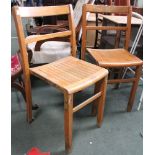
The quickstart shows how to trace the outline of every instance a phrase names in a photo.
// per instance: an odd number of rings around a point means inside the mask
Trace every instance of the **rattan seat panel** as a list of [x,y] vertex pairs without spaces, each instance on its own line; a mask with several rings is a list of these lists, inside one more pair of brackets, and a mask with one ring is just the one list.
[[100,67],[78,59],[71,56],[64,58],[49,64],[33,68],[30,69],[31,73],[42,79],[46,80],[48,82],[57,86],[63,90],[68,91],[66,92],[72,93],[78,91],[83,88],[87,87],[92,84],[101,79],[108,74],[108,71],[105,69]]
[[129,53],[127,50],[123,49],[90,49],[88,48],[87,50],[88,52],[95,60],[99,65],[99,66],[106,67],[124,67],[137,66],[142,64],[143,63],[142,60],[135,56]]

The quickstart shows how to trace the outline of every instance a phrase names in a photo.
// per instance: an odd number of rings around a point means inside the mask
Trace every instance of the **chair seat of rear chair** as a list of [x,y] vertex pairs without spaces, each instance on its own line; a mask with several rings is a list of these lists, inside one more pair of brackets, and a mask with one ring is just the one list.
[[126,50],[124,49],[90,49],[88,48],[87,50],[89,54],[93,57],[98,64],[100,66],[109,68],[112,67],[123,67],[138,66],[143,64],[142,60],[135,56],[131,54]]

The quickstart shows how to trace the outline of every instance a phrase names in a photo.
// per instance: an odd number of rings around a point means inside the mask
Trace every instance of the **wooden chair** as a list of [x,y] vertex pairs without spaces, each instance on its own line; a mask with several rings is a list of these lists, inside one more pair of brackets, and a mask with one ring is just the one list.
[[[64,93],[64,122],[65,138],[65,142],[66,150],[70,151],[72,147],[72,129],[73,113],[74,113],[87,105],[92,102],[95,101],[98,106],[97,124],[100,128],[102,121],[103,117],[106,91],[106,87],[108,71],[105,69],[100,67],[76,58],[76,47],[75,30],[73,18],[73,11],[71,5],[65,5],[61,6],[36,7],[13,7],[13,14],[17,31],[18,36],[18,40],[21,53],[22,62],[24,77],[25,89],[27,105],[27,119],[29,123],[32,121],[32,100],[31,91],[30,76],[33,75],[37,77],[54,86]],[[29,43],[35,42],[41,40],[53,38],[60,38],[63,37],[69,37],[71,46],[70,56],[63,58],[52,63],[36,67],[30,68],[29,67],[27,52],[27,48],[26,48]],[[64,15],[65,13],[68,17],[69,23],[69,29],[66,31],[42,35],[37,35],[32,38],[25,38],[24,34],[21,17],[30,17],[45,16]],[[80,91],[92,85],[95,84],[95,94],[91,97],[77,106],[73,107],[73,97],[75,93]]]
[[[61,38],[61,42],[60,43],[60,38],[58,39],[46,40],[42,41],[34,42],[28,45],[28,50],[29,48],[32,52],[32,56],[31,63],[34,64],[39,64],[37,65],[48,63],[54,62],[54,61],[69,55],[70,53],[70,45],[69,40],[65,38]],[[81,27],[82,8],[83,4],[90,3],[88,4],[93,4],[95,0],[78,0],[75,6],[73,14],[75,23],[76,31],[76,41],[79,46],[80,46],[80,43],[79,43],[81,36]],[[53,31],[62,31],[65,29],[63,28],[68,28],[68,24],[67,20],[65,23],[64,20],[62,25],[61,22],[56,25],[44,25],[35,28],[35,33],[40,34],[50,33]],[[28,37],[32,37],[34,36],[30,36]]]
[[[112,6],[88,5],[84,5],[83,10],[82,32],[83,30],[82,39],[82,54],[81,56],[84,61],[85,59],[86,51],[90,54],[91,57],[95,60],[96,64],[100,66],[108,69],[111,68],[119,68],[134,67],[136,68],[134,77],[129,79],[116,79],[108,80],[108,83],[112,84],[115,83],[124,83],[131,82],[133,83],[128,104],[127,111],[131,111],[133,105],[136,92],[141,73],[142,67],[142,60],[133,55],[128,51],[128,47],[130,38],[131,22],[131,7],[127,6]],[[118,31],[122,30],[125,31],[126,36],[125,41],[124,48],[112,49],[92,49],[88,48],[86,49],[86,34],[87,30],[114,30]],[[123,26],[87,26],[86,18],[86,14],[87,12],[98,13],[116,13],[127,14],[127,25]]]

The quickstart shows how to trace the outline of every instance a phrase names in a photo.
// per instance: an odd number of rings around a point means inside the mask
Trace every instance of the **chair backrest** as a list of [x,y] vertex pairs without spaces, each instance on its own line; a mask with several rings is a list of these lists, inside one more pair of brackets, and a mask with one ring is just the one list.
[[[88,30],[106,30],[104,31],[110,30],[121,31],[125,31],[126,36],[125,37],[125,44],[124,48],[128,50],[130,38],[131,24],[131,14],[132,8],[129,6],[113,6],[95,5],[91,5],[87,4],[83,6],[82,25],[82,41],[81,58],[84,59],[85,59],[86,47],[86,35]],[[107,13],[122,14],[126,14],[127,16],[127,23],[126,25],[118,26],[109,26],[105,25],[101,26],[88,26],[87,24],[86,15],[88,12],[95,13]]]
[[[18,39],[21,55],[22,64],[23,70],[24,75],[27,76],[30,74],[29,70],[29,66],[27,50],[27,45],[30,43],[48,39],[65,37],[69,37],[70,38],[71,46],[71,55],[75,57],[76,57],[76,48],[75,29],[73,15],[73,10],[71,5],[63,5],[61,6],[53,6],[35,7],[19,7],[17,6],[13,7],[13,15],[15,23]],[[69,26],[68,30],[61,32],[52,33],[43,35],[36,35],[31,38],[31,37],[26,38],[24,34],[24,31],[22,23],[22,18],[36,17],[45,16],[54,16],[56,15],[68,15]]]

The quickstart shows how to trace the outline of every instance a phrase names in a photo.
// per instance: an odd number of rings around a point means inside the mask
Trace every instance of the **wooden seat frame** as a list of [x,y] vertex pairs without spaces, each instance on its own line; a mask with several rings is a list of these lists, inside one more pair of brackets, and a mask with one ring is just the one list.
[[[109,6],[93,5],[89,5],[87,4],[83,6],[83,10],[82,27],[82,32],[83,30],[82,37],[82,48],[81,57],[84,61],[85,60],[86,50],[95,60],[97,64],[98,65],[105,68],[123,68],[132,66],[136,67],[135,71],[135,75],[133,78],[125,79],[121,79],[121,75],[120,75],[119,79],[112,79],[108,80],[109,85],[110,84],[118,83],[125,83],[132,82],[133,84],[130,93],[129,101],[128,102],[127,110],[129,113],[132,109],[139,80],[141,75],[142,67],[142,60],[141,60],[136,57],[132,55],[129,56],[133,56],[133,62],[124,64],[124,63],[119,62],[119,58],[116,65],[112,64],[107,64],[109,65],[104,64],[104,61],[102,65],[97,59],[96,59],[92,56],[91,52],[95,51],[95,49],[86,49],[86,34],[88,30],[107,30],[126,31],[125,42],[124,49],[128,51],[129,43],[130,39],[131,23],[131,15],[132,8],[129,6]],[[110,13],[123,14],[127,14],[127,22],[126,26],[87,26],[86,15],[88,12],[95,13]],[[111,49],[104,49],[103,48],[103,53],[106,50],[108,54],[108,50],[111,51],[113,50]],[[126,54],[125,60],[128,58],[128,54]],[[134,60],[138,61],[137,62],[137,64],[135,64]],[[99,51],[97,48],[95,52]],[[120,49],[113,49],[114,51]],[[94,110],[94,114],[96,113]],[[102,50],[102,49],[100,49],[101,52]],[[96,106],[95,103],[94,106]]]
[[[64,94],[64,117],[65,147],[67,152],[70,152],[72,147],[72,129],[73,113],[81,109],[90,103],[95,102],[98,106],[97,123],[98,127],[100,127],[102,123],[104,110],[105,99],[107,80],[108,71],[107,70],[78,59],[73,57],[76,57],[76,45],[75,28],[73,20],[73,10],[71,5],[64,5],[62,6],[58,6],[36,7],[13,7],[13,15],[17,31],[19,46],[20,47],[22,63],[24,79],[26,99],[27,111],[27,120],[30,124],[32,120],[32,99],[31,88],[30,75],[34,75],[51,84],[62,91]],[[69,37],[71,44],[71,56],[46,65],[40,66],[39,67],[29,68],[29,65],[27,51],[27,45],[30,43],[48,39],[55,38],[68,37]],[[24,36],[24,32],[22,24],[22,20],[21,17],[34,17],[45,16],[60,15],[64,15],[64,14],[68,15],[69,25],[69,30],[61,32],[51,33],[52,34],[37,35],[32,38],[27,38]],[[85,101],[73,108],[73,97],[74,93],[78,92],[92,85],[95,84],[95,95],[94,95]],[[61,65],[60,61],[61,62],[66,61],[64,62],[68,62],[71,60],[76,67],[74,67],[75,71],[71,71],[72,62],[69,65],[69,71],[67,67],[66,71],[62,70],[63,67],[58,68],[57,72],[50,71],[54,68],[56,68],[55,64]],[[81,79],[78,77],[72,75],[75,73],[82,77],[88,74],[90,75],[84,78],[86,79]],[[71,80],[72,82],[72,78],[76,79],[76,83],[74,82],[72,87],[68,81]],[[68,82],[69,84],[69,88],[63,87]],[[80,70],[82,70],[81,65],[84,69],[82,76]],[[52,76],[53,73],[57,76],[54,80]],[[48,67],[54,67],[49,71],[47,71]],[[62,82],[66,77],[66,80],[63,84]],[[48,76],[43,73],[51,74]],[[68,73],[64,76],[65,71]],[[84,73],[87,71],[88,69],[88,73]],[[61,77],[59,74],[61,71]],[[99,71],[97,73],[96,69]],[[65,63],[64,66],[66,68]],[[57,83],[54,82],[57,81]]]

